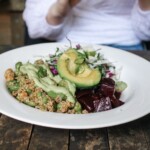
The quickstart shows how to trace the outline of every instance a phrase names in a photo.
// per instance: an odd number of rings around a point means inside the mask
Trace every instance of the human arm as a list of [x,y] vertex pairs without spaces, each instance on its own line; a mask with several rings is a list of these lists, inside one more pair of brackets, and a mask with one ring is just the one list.
[[63,17],[63,21],[56,25],[55,25],[48,23],[46,17],[51,7],[52,6],[58,1],[56,0],[43,0],[39,1],[35,0],[26,0],[25,8],[23,14],[23,18],[28,28],[29,36],[32,38],[44,38],[52,40],[56,40],[58,39],[63,27],[65,23],[65,18],[67,19],[68,17],[67,15],[64,19]]
[[149,40],[150,40],[150,12],[149,5],[146,5],[146,3],[143,3],[150,0],[136,0],[135,6],[134,6],[131,17],[132,21],[132,26],[134,31],[136,35],[141,41],[146,40],[144,41]]
[[34,39],[37,38],[41,38],[52,39],[52,40],[57,38],[58,34],[61,30],[62,29],[62,25],[54,26],[48,24],[46,20],[46,16],[49,9],[56,1],[57,0],[43,0],[39,1],[35,0],[26,0],[25,7],[23,14],[23,18],[28,29],[29,36]]
[[145,10],[150,10],[150,0],[139,0],[139,4],[141,9],[147,11]]
[[77,4],[80,0],[57,0],[50,8],[47,14],[46,19],[49,24],[53,25],[57,25],[62,23],[64,19],[67,15],[71,8]]

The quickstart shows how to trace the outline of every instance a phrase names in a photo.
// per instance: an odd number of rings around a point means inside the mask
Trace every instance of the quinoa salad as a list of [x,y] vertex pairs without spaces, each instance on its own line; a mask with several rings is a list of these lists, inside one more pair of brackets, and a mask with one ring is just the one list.
[[10,94],[20,102],[25,104],[31,107],[44,111],[63,113],[74,114],[81,114],[97,112],[106,111],[113,109],[120,106],[125,103],[120,99],[123,91],[127,88],[127,84],[123,81],[120,81],[118,77],[118,71],[113,63],[109,62],[101,53],[100,49],[98,50],[93,49],[89,48],[85,48],[78,44],[75,48],[71,46],[63,50],[59,48],[56,48],[55,54],[49,54],[48,57],[43,58],[35,60],[32,64],[30,61],[24,63],[20,61],[15,63],[15,69],[9,68],[5,71],[6,86]]

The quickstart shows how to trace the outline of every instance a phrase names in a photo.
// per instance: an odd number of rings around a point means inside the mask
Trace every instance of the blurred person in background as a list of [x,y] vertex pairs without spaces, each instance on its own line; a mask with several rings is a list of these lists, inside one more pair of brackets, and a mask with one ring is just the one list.
[[81,43],[102,44],[111,46],[127,50],[143,50],[142,41],[150,40],[150,0],[39,0],[41,1],[33,0],[26,0],[25,9],[23,13],[23,17],[28,29],[29,36],[34,39],[39,38],[44,38],[50,40],[54,40],[58,42],[65,42],[67,37],[73,42]]

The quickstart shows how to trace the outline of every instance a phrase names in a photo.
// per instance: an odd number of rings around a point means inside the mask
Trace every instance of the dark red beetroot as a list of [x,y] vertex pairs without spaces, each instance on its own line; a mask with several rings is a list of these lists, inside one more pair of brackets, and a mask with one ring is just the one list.
[[95,109],[95,112],[99,112],[108,110],[112,109],[111,101],[109,97],[102,97],[98,100],[93,100],[94,105]]
[[92,89],[84,90],[77,91],[76,95],[77,99],[84,109],[85,109],[89,112],[96,112],[105,111],[122,105],[123,103],[123,102],[119,100],[121,93],[119,93],[115,92],[115,84],[114,80],[113,80],[109,78],[103,78],[100,84],[96,89]]
[[107,96],[112,97],[114,95],[115,87],[115,81],[109,78],[103,78],[99,86],[99,93],[101,93],[103,95],[107,97]]
[[92,94],[94,91],[90,89],[86,89],[82,90],[78,90],[76,93],[76,95],[77,99],[83,96],[88,94]]
[[120,99],[121,95],[121,92],[114,91],[116,92],[114,94],[117,99]]
[[91,95],[87,94],[85,95],[84,95],[78,98],[78,100],[82,107],[88,111],[89,112],[94,112],[95,109]]
[[114,97],[111,98],[111,103],[113,108],[119,107],[120,106],[124,104],[125,103],[121,101],[114,96]]
[[109,97],[100,97],[100,95],[96,94],[92,93],[94,94],[85,94],[78,98],[79,103],[81,104],[83,108],[87,110],[89,112],[96,112],[105,111],[111,109],[112,109],[111,101]]

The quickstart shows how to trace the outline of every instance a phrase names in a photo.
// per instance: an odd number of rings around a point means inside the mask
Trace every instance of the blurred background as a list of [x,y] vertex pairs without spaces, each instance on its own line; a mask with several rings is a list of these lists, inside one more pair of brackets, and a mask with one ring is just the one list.
[[[8,48],[9,44],[11,46],[10,48],[22,46],[27,43],[28,39],[31,41],[28,36],[26,30],[27,32],[26,27],[24,23],[22,18],[22,14],[25,4],[25,0],[0,0],[0,51],[2,46],[4,48],[6,44],[7,48]],[[150,49],[150,42],[144,42],[146,49]],[[41,39],[38,41],[33,40],[32,43],[43,42]]]
[[22,12],[24,8],[24,6],[25,0],[0,0],[0,45],[9,45],[20,46],[24,45],[24,23],[22,17]]

